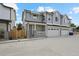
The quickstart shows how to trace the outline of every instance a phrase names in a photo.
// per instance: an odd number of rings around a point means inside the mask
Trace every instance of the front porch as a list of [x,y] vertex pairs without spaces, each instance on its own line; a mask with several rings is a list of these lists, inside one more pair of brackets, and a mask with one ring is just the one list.
[[46,36],[45,33],[45,25],[35,24],[28,24],[27,29],[27,37],[31,38],[36,37],[34,38],[39,37],[45,37]]
[[36,25],[36,37],[45,37],[45,26],[43,25]]

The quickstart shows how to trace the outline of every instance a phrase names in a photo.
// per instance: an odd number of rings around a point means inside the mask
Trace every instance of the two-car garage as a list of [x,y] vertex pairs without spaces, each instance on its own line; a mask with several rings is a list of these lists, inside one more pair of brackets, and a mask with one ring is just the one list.
[[69,28],[62,27],[54,26],[48,26],[47,35],[49,37],[53,37],[64,36],[68,36],[69,34]]

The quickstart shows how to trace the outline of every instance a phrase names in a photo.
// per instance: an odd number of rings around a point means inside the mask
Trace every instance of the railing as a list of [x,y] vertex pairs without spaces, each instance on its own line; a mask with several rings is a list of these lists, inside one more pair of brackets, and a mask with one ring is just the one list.
[[45,35],[45,31],[36,31],[36,36],[39,37],[44,37]]
[[30,21],[41,22],[42,23],[46,21],[41,19],[36,18],[38,19],[31,18],[26,19]]

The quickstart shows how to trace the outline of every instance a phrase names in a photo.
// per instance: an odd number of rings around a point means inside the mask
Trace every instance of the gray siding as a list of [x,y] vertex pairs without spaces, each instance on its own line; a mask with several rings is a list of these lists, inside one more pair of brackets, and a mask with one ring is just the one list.
[[0,4],[0,19],[10,20],[10,9],[5,7]]
[[70,24],[70,20],[65,16],[63,16],[62,21],[62,25],[65,26],[69,26]]
[[11,10],[11,29],[15,26],[16,14],[16,13],[12,8]]
[[[61,14],[60,13],[55,11],[56,12],[50,13],[46,13],[48,12],[43,13],[43,16],[42,15],[42,14],[34,14],[37,16],[32,16],[35,15],[31,12],[27,12],[26,10],[24,11],[23,22],[25,20],[29,21],[40,22],[45,22],[47,24],[52,25],[56,25],[65,26],[69,26],[70,22],[70,20],[68,20],[68,18],[64,16],[61,18]],[[57,18],[57,22],[56,20]],[[43,17],[44,16],[44,19]],[[65,22],[64,23],[64,21],[65,21]]]
[[[12,21],[8,23],[10,24],[11,25],[11,29],[15,26],[16,14],[15,10],[12,8],[5,6],[1,3],[0,4],[0,20],[6,20],[6,23],[8,21]],[[10,26],[9,25],[9,27],[10,27]]]
[[24,12],[23,20],[29,21],[42,22],[46,22],[44,21],[43,20],[42,15],[38,14],[34,14],[37,16],[33,16],[35,15],[29,12]]

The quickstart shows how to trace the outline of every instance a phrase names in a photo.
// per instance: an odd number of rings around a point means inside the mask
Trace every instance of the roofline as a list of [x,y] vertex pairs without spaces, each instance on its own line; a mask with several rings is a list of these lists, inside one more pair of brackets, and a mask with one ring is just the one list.
[[34,13],[33,11],[24,9],[23,13],[24,11],[30,13],[34,15],[40,15],[42,14],[38,12]]
[[63,14],[63,18],[65,15],[68,19],[69,20],[73,20],[69,18],[67,14],[65,14],[64,16]]
[[0,19],[0,22],[5,22],[3,21],[7,22],[11,22],[11,20],[5,19]]
[[7,8],[9,8],[15,10],[14,8],[7,6],[2,3],[0,3],[1,5]]

